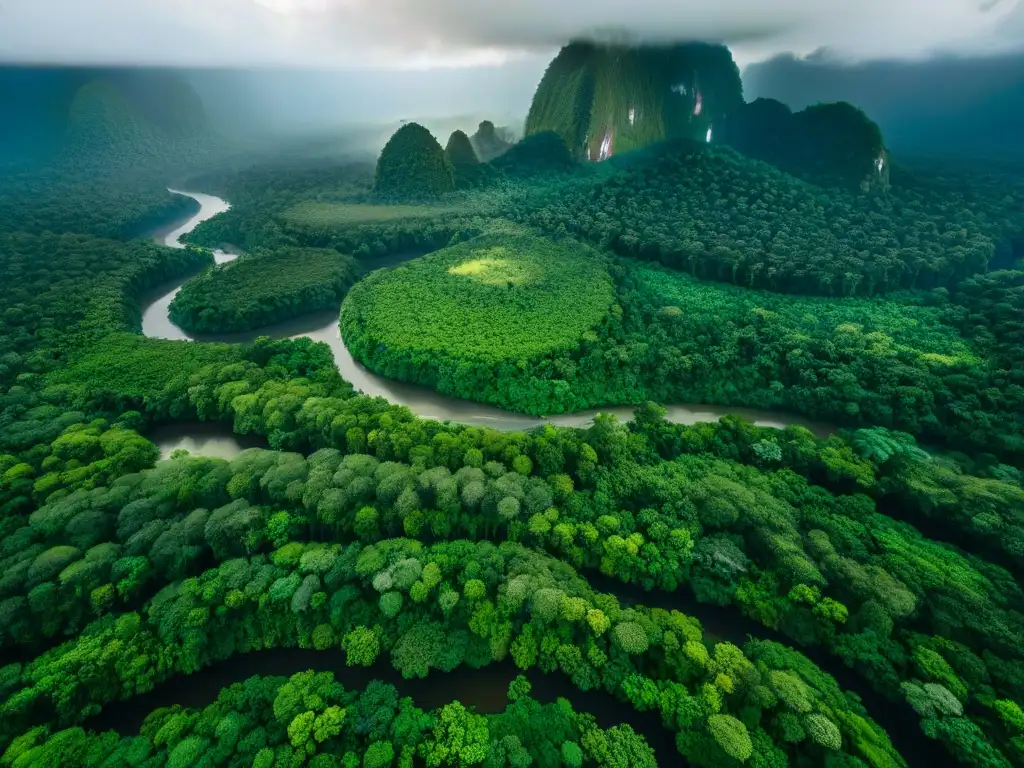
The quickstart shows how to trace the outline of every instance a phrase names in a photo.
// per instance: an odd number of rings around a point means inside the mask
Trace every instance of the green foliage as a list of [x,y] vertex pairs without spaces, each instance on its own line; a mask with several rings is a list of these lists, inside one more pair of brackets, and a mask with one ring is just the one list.
[[[746,652],[732,645],[716,644],[713,665],[696,666],[678,653],[680,636],[703,648],[699,624],[678,612],[620,609],[611,596],[596,594],[570,570],[555,576],[557,560],[516,545],[459,541],[426,547],[414,541],[393,540],[368,547],[353,545],[340,551],[336,562],[349,564],[332,574],[329,599],[298,614],[273,595],[279,584],[298,581],[302,566],[293,559],[270,564],[265,556],[229,560],[158,594],[130,627],[109,618],[93,623],[78,639],[46,653],[11,682],[12,694],[0,708],[4,723],[0,741],[24,730],[33,713],[52,706],[54,728],[67,728],[92,708],[188,669],[196,671],[257,642],[277,646],[306,645],[311,630],[326,625],[347,639],[367,633],[358,620],[378,622],[393,665],[406,677],[426,675],[431,668],[449,669],[461,663],[485,666],[494,658],[474,651],[467,629],[488,648],[489,638],[562,637],[565,643],[542,640],[537,650],[542,670],[574,660],[573,681],[618,690],[635,706],[645,709],[676,701],[685,687],[697,691],[716,716],[708,720],[706,735],[721,739],[727,751],[740,749],[745,733],[727,713],[752,706],[752,699],[735,710],[719,691],[727,674],[731,693],[758,689],[781,669],[794,666],[807,683],[815,712],[836,711],[855,717],[833,681],[796,653],[775,645]],[[528,685],[517,682],[510,715],[493,723],[453,702],[432,719],[414,717],[413,734],[386,730],[398,698],[375,683],[358,703],[325,673],[309,671],[264,686],[254,680],[227,690],[229,697],[213,710],[217,728],[196,727],[196,716],[179,712],[142,730],[158,748],[194,756],[194,737],[223,739],[230,732],[240,735],[232,742],[254,759],[264,745],[285,745],[306,756],[344,749],[362,751],[391,732],[393,744],[412,745],[425,762],[438,765],[474,765],[484,762],[493,748],[525,765],[524,749],[531,755],[575,741],[595,763],[613,766],[654,765],[650,748],[631,728],[620,726],[602,732],[585,719],[561,728],[551,716],[540,720],[549,745],[530,746],[529,731],[518,724],[533,706]],[[376,607],[370,565],[413,561],[438,564],[451,582],[483,581],[486,594],[505,594],[525,582],[536,595],[552,595],[610,609],[618,627],[646,626],[657,641],[620,655],[617,638],[605,638],[574,618],[551,617],[549,633],[522,616],[513,605],[478,600],[472,612],[451,615],[446,624],[430,619],[431,605],[415,609],[416,621],[390,618]],[[244,584],[250,598],[228,609],[226,604],[229,584]],[[267,718],[247,725],[230,714],[230,701],[246,701],[243,717]],[[107,653],[113,641],[139,661],[129,668],[120,663],[120,653]],[[664,720],[671,729],[691,730],[694,722],[672,716]],[[769,717],[779,704],[767,696],[756,699]],[[239,738],[259,724],[268,741]],[[882,736],[876,739],[879,753],[894,755]],[[590,647],[587,657],[569,650]],[[521,734],[523,743],[506,737]]]
[[0,381],[8,384],[20,373],[46,371],[59,358],[116,330],[137,327],[139,314],[130,296],[172,276],[184,273],[208,262],[211,258],[208,253],[192,249],[169,249],[142,242],[121,243],[82,235],[37,235],[0,233],[0,269],[5,277],[0,299]]
[[617,624],[612,631],[612,635],[617,645],[629,654],[641,654],[647,651],[648,647],[648,640],[642,626],[635,622],[628,621]]
[[941,685],[933,683],[926,683],[921,685],[905,680],[901,685],[907,700],[919,715],[924,718],[932,718],[940,716],[959,716],[963,714],[963,706],[950,691]]
[[583,753],[578,744],[570,741],[565,741],[561,746],[560,751],[562,760],[566,768],[581,768],[583,764]]
[[243,361],[242,349],[222,344],[194,344],[145,338],[132,333],[115,333],[106,336],[73,357],[65,368],[54,371],[48,381],[83,402],[87,402],[99,412],[118,413],[131,409],[144,411],[151,415],[167,419],[174,404],[186,396],[191,378],[210,366],[227,367]]
[[377,195],[386,199],[430,199],[438,197],[454,189],[452,170],[441,147],[428,130],[416,123],[407,123],[400,128],[386,144],[377,163],[374,188]]
[[804,727],[809,737],[816,743],[828,750],[837,751],[842,747],[842,739],[839,729],[833,722],[823,715],[815,713],[807,716],[804,720]]
[[342,641],[342,646],[346,652],[346,661],[349,666],[371,666],[376,660],[380,652],[380,643],[377,633],[364,626],[358,626],[346,635]]
[[720,714],[714,714],[708,718],[708,729],[711,735],[724,752],[731,757],[742,762],[747,760],[753,752],[753,747],[749,734],[745,725],[733,716]]
[[188,281],[171,302],[169,316],[174,323],[189,331],[204,333],[219,333],[251,330],[313,311],[336,308],[347,290],[356,280],[360,272],[358,264],[354,259],[329,249],[284,248],[268,252],[257,252],[213,268]]
[[[563,230],[610,248],[621,255],[656,260],[695,275],[768,290],[833,296],[854,294],[869,295],[898,288],[932,288],[983,271],[1000,236],[997,222],[1011,215],[1014,194],[997,200],[975,193],[968,206],[957,202],[954,194],[941,195],[928,188],[909,187],[886,199],[864,199],[840,190],[822,191],[770,166],[754,162],[729,149],[687,142],[669,143],[617,173],[543,196],[521,217],[551,232]],[[910,246],[898,234],[902,232],[918,232]]]
[[432,738],[425,741],[421,748],[427,766],[456,766],[460,768],[482,763],[488,754],[489,733],[485,718],[467,711],[459,702],[454,702],[443,707],[438,717]]
[[956,325],[989,355],[998,358],[1001,364],[1010,368],[1020,368],[1024,363],[1024,285],[1024,270],[997,270],[986,274],[974,275],[961,283],[953,296],[954,303],[950,308],[950,321]]
[[[558,765],[559,751],[568,766],[583,765],[582,740],[593,764],[619,768],[652,766],[650,747],[626,725],[603,730],[594,725],[593,715],[576,711],[566,700],[544,705],[527,696],[498,714],[476,715],[457,701],[425,713],[392,686],[373,681],[362,691],[346,690],[328,674],[300,673],[289,678],[255,676],[222,689],[215,702],[200,710],[158,709],[149,714],[139,735],[122,736],[112,731],[97,733],[75,727],[51,732],[44,728],[34,729],[15,741],[0,758],[5,767],[84,765],[251,765],[257,768],[300,764],[315,767],[380,768],[411,763],[440,766],[501,766]],[[297,694],[306,710],[287,709],[288,721],[283,720],[282,699],[295,701]],[[357,711],[364,719],[357,725],[350,724]]]
[[511,178],[525,178],[547,174],[568,172],[574,164],[573,158],[563,138],[552,130],[528,136],[514,145],[507,151],[491,162],[491,166]]
[[394,758],[394,749],[392,743],[387,741],[378,741],[369,745],[363,759],[363,768],[386,768],[391,765]]
[[[600,321],[611,301],[611,285],[600,259],[584,257],[577,245],[549,243],[527,234],[511,236],[486,235],[388,271],[374,273],[352,289],[342,308],[342,327],[347,346],[366,365],[392,377],[427,384],[461,396],[497,398],[491,372],[496,365],[574,350],[586,330]],[[551,383],[548,397],[557,397],[557,388]]]
[[24,232],[40,235],[47,233],[91,235],[104,238],[121,239],[136,237],[168,222],[178,220],[196,212],[197,206],[193,199],[169,193],[164,186],[149,179],[121,181],[91,174],[79,176],[56,170],[46,170],[30,174],[0,177],[0,233]]
[[[520,365],[474,371],[464,364],[455,371],[441,358],[424,354],[441,349],[442,320],[422,311],[424,275],[447,263],[432,256],[358,286],[346,304],[344,337],[356,356],[387,375],[433,386],[445,392],[534,413],[555,413],[648,398],[663,402],[704,402],[783,409],[836,423],[863,424],[921,434],[936,440],[968,441],[1007,456],[1021,449],[1018,435],[1020,390],[1012,387],[988,408],[999,408],[1002,420],[995,424],[977,404],[978,393],[990,390],[1006,376],[944,322],[944,312],[904,293],[883,299],[793,297],[700,281],[679,272],[627,263],[612,269],[618,281],[618,302],[591,335],[582,333],[578,346]],[[388,300],[377,302],[381,322],[402,326],[400,336],[375,333],[363,339],[364,323],[356,325],[356,311],[379,284],[388,286]],[[416,346],[424,355],[411,359],[398,349],[412,330],[429,325],[423,332],[433,347]],[[515,352],[511,339],[480,333],[478,345],[491,355],[506,349]],[[750,460],[767,467],[780,460],[769,441]],[[461,321],[445,331],[451,338],[465,338],[471,325]],[[881,461],[883,454],[868,449],[864,432],[860,453]],[[920,461],[920,450],[913,448],[900,466]],[[389,311],[394,306],[410,306],[398,322]],[[550,339],[562,331],[552,329],[535,339]],[[463,318],[468,309],[462,308],[451,316]]]
[[[655,713],[689,764],[902,765],[884,731],[868,717],[917,712],[926,733],[963,764],[1010,765],[1021,756],[1022,702],[1021,473],[1006,463],[1022,456],[1016,272],[970,277],[1006,255],[1002,240],[1019,225],[1018,192],[895,172],[886,197],[822,192],[728,151],[675,143],[593,167],[571,167],[561,138],[536,132],[445,206],[374,206],[368,167],[254,168],[224,182],[234,207],[193,234],[196,242],[242,244],[277,292],[327,279],[293,267],[315,251],[323,261],[445,247],[442,253],[369,279],[364,300],[386,287],[374,328],[358,315],[345,340],[397,377],[539,413],[652,399],[781,407],[863,428],[818,439],[805,429],[763,430],[732,416],[716,424],[672,425],[664,408],[647,403],[628,426],[602,415],[586,428],[507,433],[417,419],[409,410],[358,394],[338,376],[328,347],[303,340],[237,346],[160,342],[136,336],[139,290],[210,263],[209,253],[39,233],[83,226],[122,236],[152,200],[140,185],[122,223],[27,208],[8,204],[10,188],[44,201],[73,188],[21,177],[0,190],[4,275],[0,383],[0,650],[27,661],[0,668],[0,742],[11,765],[413,765],[654,765],[651,749],[629,726],[600,729],[566,703],[537,705],[524,678],[510,686],[506,712],[482,716],[456,703],[426,714],[379,682],[356,694],[317,674],[235,685],[209,710],[159,710],[132,739],[78,729],[102,707],[251,649],[344,649],[349,666],[389,663],[407,679],[503,661],[619,698],[616,714]],[[687,47],[719,62],[656,73],[640,53],[553,68],[575,90],[565,102],[539,97],[538,108],[594,151],[613,126],[616,152],[668,135],[691,135],[726,109],[732,75],[717,47]],[[239,434],[262,435],[275,450],[246,452],[231,462],[181,455],[162,463],[138,429],[184,418],[227,423]],[[768,629],[816,652],[871,709],[795,650],[754,638],[739,646],[703,634],[698,620],[676,610],[688,596],[734,613],[716,632],[751,639]],[[841,166],[846,144],[859,152],[855,114],[814,110],[822,125],[850,127],[822,157]],[[102,147],[122,118],[105,95],[79,127]],[[702,115],[681,91],[668,98],[656,79],[702,90]],[[925,453],[910,433],[974,454]],[[574,569],[612,586],[617,595],[595,592]],[[635,264],[621,256],[663,261],[680,273]],[[128,144],[139,145],[134,117],[122,115]],[[619,254],[611,257],[569,240],[573,234]],[[564,164],[566,174],[527,181],[526,176]],[[242,301],[218,282],[209,297]],[[620,584],[664,591],[639,598]],[[479,263],[501,247],[505,264]],[[634,120],[615,107],[637,100]],[[817,298],[759,292],[767,287]]]

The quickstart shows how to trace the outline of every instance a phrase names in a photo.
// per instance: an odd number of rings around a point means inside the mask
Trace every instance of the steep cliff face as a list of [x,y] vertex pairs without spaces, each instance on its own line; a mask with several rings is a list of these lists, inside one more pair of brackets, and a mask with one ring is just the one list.
[[574,43],[563,48],[549,66],[535,94],[526,123],[526,136],[552,131],[560,134],[576,158],[595,161],[671,138],[708,139],[716,122],[743,104],[741,77],[728,49],[722,46],[694,43],[663,47],[635,47]]
[[565,46],[550,64],[537,89],[525,125],[527,137],[553,131],[562,137],[576,160],[599,161],[669,139],[682,138],[705,142],[727,143],[747,155],[814,182],[869,190],[889,186],[889,159],[879,128],[861,110],[845,102],[813,105],[795,114],[783,103],[765,98],[745,104],[739,71],[727,47],[697,42],[664,47],[631,47],[578,42]]
[[889,186],[889,158],[880,129],[860,109],[846,102],[816,104],[794,114],[784,103],[770,99],[758,99],[735,110],[723,122],[718,137],[746,155],[772,164],[788,172],[816,183],[857,188],[866,191]]

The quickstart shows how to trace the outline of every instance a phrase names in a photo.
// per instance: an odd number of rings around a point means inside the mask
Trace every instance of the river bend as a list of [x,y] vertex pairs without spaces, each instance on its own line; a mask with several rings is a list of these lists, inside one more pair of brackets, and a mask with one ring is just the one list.
[[[633,407],[616,406],[542,418],[503,410],[496,407],[446,396],[420,386],[390,380],[374,373],[355,360],[347,349],[341,338],[337,311],[316,312],[256,330],[242,333],[210,335],[190,334],[176,325],[168,317],[169,305],[188,277],[184,277],[159,287],[142,299],[142,333],[151,338],[205,342],[249,343],[260,335],[277,339],[306,337],[330,346],[340,375],[365,395],[384,397],[393,404],[406,406],[421,418],[495,428],[504,431],[526,430],[546,424],[568,427],[587,426],[597,413],[610,413],[625,421],[632,419]],[[687,424],[715,421],[727,414],[739,415],[760,426],[782,428],[791,425],[805,426],[820,437],[833,431],[828,425],[784,413],[738,407],[727,407],[697,404],[667,405],[666,419],[674,423]],[[184,247],[178,238],[191,231],[202,222],[228,209],[230,204],[214,196],[201,193],[169,190],[174,193],[194,198],[200,205],[200,211],[171,231],[153,236],[158,243],[172,247]],[[367,266],[373,269],[393,266],[421,254],[401,254],[374,261]],[[166,456],[176,447],[190,447],[179,441],[167,441],[160,444],[162,455]],[[214,255],[217,265],[232,261],[237,255],[216,249]],[[231,450],[221,443],[218,447],[219,455],[231,454]]]

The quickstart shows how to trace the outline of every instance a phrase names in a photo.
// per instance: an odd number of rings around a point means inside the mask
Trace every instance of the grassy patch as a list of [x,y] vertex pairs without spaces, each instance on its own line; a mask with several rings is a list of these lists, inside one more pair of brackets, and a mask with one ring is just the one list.
[[303,227],[333,229],[349,227],[355,225],[401,220],[406,219],[435,217],[455,212],[451,207],[436,205],[379,205],[371,204],[306,201],[297,204],[282,213],[282,217],[286,222]]
[[495,247],[480,257],[463,262],[448,269],[449,274],[468,278],[485,285],[496,286],[520,286],[528,284],[533,281],[537,271],[529,269],[529,265],[517,260],[505,247]]

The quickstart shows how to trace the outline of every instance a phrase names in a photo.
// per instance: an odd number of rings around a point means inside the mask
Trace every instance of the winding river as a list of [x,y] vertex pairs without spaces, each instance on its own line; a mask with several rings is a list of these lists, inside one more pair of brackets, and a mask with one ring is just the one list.
[[[137,732],[145,716],[154,708],[174,703],[200,708],[212,702],[222,687],[255,675],[288,675],[308,669],[329,670],[348,687],[361,688],[373,678],[392,683],[424,709],[434,709],[456,698],[482,712],[498,712],[504,708],[506,687],[518,671],[507,662],[478,670],[462,668],[450,673],[434,673],[426,680],[404,680],[388,665],[379,664],[365,671],[344,666],[342,655],[297,649],[278,649],[239,655],[216,664],[197,675],[173,677],[146,694],[107,706],[86,725],[98,729],[113,728],[126,735]],[[260,335],[275,338],[307,338],[326,343],[331,349],[340,374],[358,390],[406,406],[421,417],[508,430],[524,430],[548,423],[560,426],[585,426],[598,412],[611,413],[626,421],[633,416],[629,406],[605,408],[543,419],[449,397],[418,386],[392,381],[374,374],[352,358],[340,336],[337,311],[317,312],[243,334],[192,335],[169,321],[168,307],[188,276],[158,288],[143,298],[142,333],[151,338],[208,342],[248,343]],[[592,712],[603,727],[628,721],[655,749],[659,764],[683,764],[670,735],[653,713],[639,713],[602,691],[582,693],[560,675],[530,674],[535,699],[549,702],[560,696],[572,700],[577,710]],[[944,754],[936,743],[925,738],[906,707],[885,702],[864,680],[830,656],[811,649],[815,662],[838,679],[846,690],[856,690],[910,765],[942,761]],[[708,639],[741,643],[749,636],[770,637],[792,646],[789,640],[727,610],[699,604],[682,593],[646,592],[590,573],[591,584],[616,594],[625,605],[641,602],[649,606],[680,609],[706,623]],[[159,447],[163,459],[179,448],[204,455],[231,458],[247,448],[264,444],[260,439],[234,435],[227,424],[181,422],[154,429],[149,436]],[[831,433],[831,426],[779,412],[692,404],[667,405],[667,420],[684,424],[714,421],[726,414],[738,414],[759,425],[779,428],[801,424],[820,437]],[[170,190],[197,200],[201,211],[172,230],[154,236],[158,243],[180,248],[179,237],[230,206],[221,199],[205,194]],[[370,269],[391,267],[420,254],[405,254],[372,262]],[[238,256],[220,249],[214,252],[216,264],[227,263]]]
[[[168,316],[168,307],[189,276],[162,286],[143,298],[142,333],[148,337],[161,339],[247,343],[259,336],[269,336],[276,339],[305,337],[327,344],[331,349],[340,374],[358,390],[370,396],[382,396],[392,403],[406,406],[423,418],[496,428],[505,431],[527,430],[544,424],[571,427],[587,426],[597,413],[611,413],[624,421],[632,419],[633,407],[616,406],[542,418],[503,410],[495,407],[445,396],[423,387],[390,380],[373,373],[354,359],[341,339],[337,311],[316,312],[253,331],[233,334],[201,335],[188,333],[173,323]],[[760,426],[783,428],[790,425],[805,426],[820,437],[833,431],[828,425],[780,412],[696,404],[668,405],[666,417],[671,422],[685,424],[714,421],[727,414],[740,415]],[[191,197],[200,204],[199,212],[171,231],[154,236],[157,242],[172,247],[184,247],[177,239],[204,221],[228,209],[226,202],[214,196],[171,189],[173,193]],[[232,453],[229,431],[225,425],[222,429],[218,455],[229,458],[243,449],[241,445]],[[373,269],[389,267],[420,255],[416,253],[375,260],[367,267]],[[158,443],[162,456],[168,455],[176,448],[192,448],[180,440],[168,439]],[[238,256],[216,249],[214,256],[217,264],[229,262]]]

